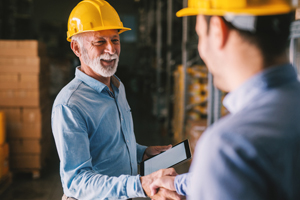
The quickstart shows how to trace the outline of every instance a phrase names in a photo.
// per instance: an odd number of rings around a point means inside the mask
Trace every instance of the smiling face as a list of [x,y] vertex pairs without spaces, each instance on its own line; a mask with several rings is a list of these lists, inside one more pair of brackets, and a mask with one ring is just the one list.
[[117,30],[105,30],[101,31],[83,33],[84,35],[82,36],[83,40],[81,45],[80,56],[79,56],[82,62],[82,65],[85,65],[92,69],[95,73],[103,77],[111,77],[116,72],[119,59],[120,51],[120,42],[119,35]]

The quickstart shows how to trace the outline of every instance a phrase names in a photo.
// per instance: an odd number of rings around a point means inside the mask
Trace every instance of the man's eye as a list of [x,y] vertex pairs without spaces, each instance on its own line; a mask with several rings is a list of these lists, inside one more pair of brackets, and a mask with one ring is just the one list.
[[117,39],[113,39],[112,42],[119,42],[119,40]]
[[93,43],[95,44],[93,45],[100,45],[106,42],[104,41],[98,41]]

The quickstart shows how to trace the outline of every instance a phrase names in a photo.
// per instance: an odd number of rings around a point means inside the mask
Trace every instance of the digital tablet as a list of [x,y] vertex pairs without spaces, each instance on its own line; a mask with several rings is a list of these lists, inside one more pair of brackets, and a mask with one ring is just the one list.
[[170,149],[157,155],[146,160],[140,163],[140,175],[144,176],[156,171],[160,169],[163,169],[172,167],[182,162],[190,159],[191,155],[190,148],[188,140],[184,140],[184,141],[174,146]]

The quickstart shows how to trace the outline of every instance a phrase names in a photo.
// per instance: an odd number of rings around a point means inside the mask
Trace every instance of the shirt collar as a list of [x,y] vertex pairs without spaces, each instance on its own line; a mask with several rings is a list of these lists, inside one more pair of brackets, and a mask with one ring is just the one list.
[[[79,79],[90,87],[97,91],[97,92],[101,93],[103,89],[107,88],[108,89],[109,89],[105,84],[89,76],[80,70],[80,66],[78,66],[77,68],[76,66],[75,77]],[[111,83],[118,89],[120,85],[120,79],[115,75],[114,74],[111,78]]]
[[292,65],[288,64],[282,65],[268,68],[260,73],[254,76],[248,80],[235,90],[231,92],[225,97],[223,101],[223,105],[228,109],[230,113],[236,113],[244,108],[257,98],[262,98],[258,97],[263,91],[269,88],[279,86],[293,81],[297,81],[297,76],[295,70]]

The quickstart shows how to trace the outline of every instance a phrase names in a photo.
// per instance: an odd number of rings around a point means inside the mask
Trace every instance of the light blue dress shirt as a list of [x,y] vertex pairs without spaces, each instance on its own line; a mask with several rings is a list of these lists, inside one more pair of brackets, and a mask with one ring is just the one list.
[[176,177],[175,184],[177,191],[183,194],[187,194],[188,199],[215,200],[300,200],[300,86],[294,69],[290,64],[280,66],[272,67],[253,77],[236,90],[228,94],[224,100],[224,104],[231,114],[223,118],[207,129],[207,130],[197,143],[194,158],[189,174],[184,174]]
[[52,111],[52,129],[60,161],[60,172],[63,189],[66,196],[72,197],[82,200],[105,199],[125,199],[137,197],[145,197],[138,173],[138,162],[142,161],[143,154],[146,148],[136,143],[133,126],[131,111],[126,99],[124,86],[116,76],[111,77],[112,86],[114,93],[110,92],[109,88],[104,84],[94,79],[82,72],[77,67],[74,79],[60,91],[54,103]]

